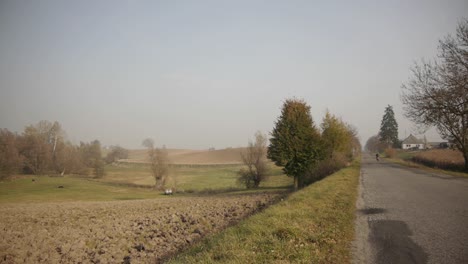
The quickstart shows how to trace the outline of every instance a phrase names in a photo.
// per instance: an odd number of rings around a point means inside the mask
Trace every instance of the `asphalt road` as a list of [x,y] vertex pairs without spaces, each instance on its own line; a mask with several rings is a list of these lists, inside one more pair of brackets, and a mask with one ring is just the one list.
[[356,239],[354,245],[354,263],[468,263],[468,179],[439,174],[430,173],[416,169],[408,168],[382,160],[378,163],[372,155],[363,155],[360,183],[360,195],[357,202]]

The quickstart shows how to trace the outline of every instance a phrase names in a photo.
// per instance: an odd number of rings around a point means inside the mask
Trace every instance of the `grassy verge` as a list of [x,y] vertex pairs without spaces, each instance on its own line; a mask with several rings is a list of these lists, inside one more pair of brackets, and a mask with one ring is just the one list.
[[350,246],[354,236],[355,201],[356,201],[360,170],[360,164],[356,162],[351,166],[340,171],[306,188],[291,195],[285,200],[246,220],[237,225],[227,229],[221,233],[205,239],[187,251],[171,259],[169,263],[312,263],[349,263],[351,259],[351,251]]

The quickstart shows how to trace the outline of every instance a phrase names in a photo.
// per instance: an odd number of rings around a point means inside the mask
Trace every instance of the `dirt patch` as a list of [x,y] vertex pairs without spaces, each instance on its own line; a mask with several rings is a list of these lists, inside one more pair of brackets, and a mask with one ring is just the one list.
[[266,193],[246,195],[228,196],[173,198],[133,201],[87,202],[0,205],[0,263],[133,263],[157,263],[166,257],[194,243],[204,236],[218,231],[265,207],[279,198],[279,194]]

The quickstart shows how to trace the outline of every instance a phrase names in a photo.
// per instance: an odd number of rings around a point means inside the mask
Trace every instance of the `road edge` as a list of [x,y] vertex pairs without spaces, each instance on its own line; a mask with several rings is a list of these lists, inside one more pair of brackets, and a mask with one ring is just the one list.
[[358,191],[358,197],[356,201],[355,224],[355,238],[352,244],[352,263],[358,264],[365,263],[372,263],[371,245],[369,241],[369,235],[370,231],[367,217],[365,214],[361,213],[364,208],[365,210],[364,192],[365,194],[364,185],[364,179],[365,171],[361,165],[359,180]]

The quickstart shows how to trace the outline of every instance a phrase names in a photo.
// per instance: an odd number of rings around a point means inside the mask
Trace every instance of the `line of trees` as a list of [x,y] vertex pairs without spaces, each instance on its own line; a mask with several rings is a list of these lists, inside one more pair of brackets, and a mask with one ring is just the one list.
[[77,146],[66,140],[65,133],[59,122],[40,121],[36,124],[27,126],[21,134],[14,133],[6,129],[0,129],[0,177],[4,178],[16,173],[22,173],[39,175],[46,174],[56,174],[60,175],[73,174],[87,175],[91,174],[97,177],[102,177],[105,173],[104,168],[105,162],[111,163],[115,161],[119,158],[124,158],[128,157],[128,151],[118,146],[111,147],[107,157],[103,158],[100,141],[96,140],[89,142],[81,142]]
[[284,103],[280,115],[275,123],[275,127],[271,133],[270,143],[267,149],[267,157],[274,162],[277,166],[281,166],[286,175],[294,177],[294,185],[295,189],[301,188],[313,182],[321,179],[345,166],[357,156],[360,154],[361,146],[357,134],[356,129],[339,118],[327,111],[320,128],[316,127],[310,112],[310,108],[305,101],[298,99],[287,99]]

